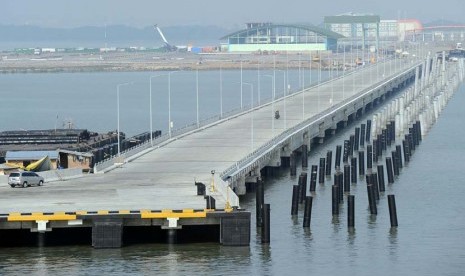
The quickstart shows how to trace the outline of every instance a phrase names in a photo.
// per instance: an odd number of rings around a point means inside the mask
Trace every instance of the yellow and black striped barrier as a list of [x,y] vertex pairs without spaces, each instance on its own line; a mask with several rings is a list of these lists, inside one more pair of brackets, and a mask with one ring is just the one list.
[[206,218],[207,214],[211,214],[219,212],[231,212],[233,209],[187,209],[177,210],[166,209],[162,210],[119,210],[115,211],[109,210],[87,211],[65,212],[40,212],[24,213],[14,212],[6,214],[0,214],[0,220],[5,220],[9,222],[45,221],[67,221],[85,218],[98,217],[117,217],[122,216],[130,218],[151,219],[159,219],[178,218],[182,219],[191,218]]

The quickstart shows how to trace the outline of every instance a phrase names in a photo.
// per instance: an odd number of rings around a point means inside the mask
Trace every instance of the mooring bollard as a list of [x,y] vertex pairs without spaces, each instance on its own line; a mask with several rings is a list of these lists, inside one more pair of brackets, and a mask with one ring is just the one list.
[[355,128],[354,146],[354,151],[358,151],[359,150],[360,138],[360,128],[358,127]]
[[310,186],[310,192],[315,192],[316,188],[317,175],[317,171],[318,167],[316,165],[312,165],[311,171]]
[[313,197],[311,196],[307,196],[305,199],[304,216],[303,223],[303,227],[310,227],[311,217],[312,209],[312,205]]
[[303,201],[306,195],[306,191],[302,191],[303,189],[303,175],[301,175],[303,174],[299,175],[298,182],[299,192],[298,196],[298,200],[299,204],[303,203]]
[[408,133],[406,134],[405,135],[405,140],[409,149],[409,153],[408,151],[410,157],[412,157],[412,149],[413,151],[412,142],[412,137],[411,139],[412,134]]
[[258,180],[256,184],[257,185],[256,192],[256,221],[257,227],[262,227],[263,225],[263,214],[264,194],[264,187],[263,182],[262,180]]
[[338,145],[336,146],[335,169],[342,167],[340,166],[341,164],[341,160],[342,146],[340,145]]
[[382,150],[385,151],[387,150],[387,136],[386,129],[383,129],[382,132],[381,136]]
[[353,156],[354,148],[355,139],[354,135],[350,135],[349,142],[349,156]]
[[[411,139],[410,149],[414,151],[416,146],[416,135],[414,130],[415,129],[411,127],[408,129],[409,133],[409,139]],[[409,142],[410,144],[410,141]]]
[[402,159],[402,154],[401,145],[396,145],[396,152],[398,160],[398,165],[401,170],[403,168]]
[[264,243],[270,243],[270,204],[264,204],[263,207],[263,221],[264,221],[261,233],[261,242]]
[[417,120],[416,125],[417,130],[416,130],[418,137],[418,142],[421,142],[422,141],[421,128],[421,123],[422,122],[418,121]]
[[332,164],[332,151],[330,150],[327,151],[326,160],[326,176],[331,176]]
[[337,184],[339,184],[338,180],[339,182],[339,178],[337,177],[337,173],[334,173],[333,181],[333,185],[338,187],[338,197],[338,202],[340,202],[340,192],[339,192],[341,189],[339,187],[342,187]]
[[391,123],[392,122],[388,121],[387,120],[385,128],[386,132],[386,144],[387,146],[391,146]]
[[418,146],[419,146],[420,142],[421,133],[419,133],[418,122],[418,121],[413,124],[413,133],[415,137],[414,136],[415,145]]
[[389,121],[386,125],[385,134],[386,141],[386,145],[389,146],[391,145],[391,126]]
[[359,154],[359,175],[365,175],[365,170],[364,155],[364,151],[360,151],[358,152]]
[[357,183],[357,158],[353,157],[351,159],[351,182],[353,183]]
[[368,200],[369,202],[370,214],[375,215],[377,215],[377,210],[375,196],[374,191],[373,184],[369,184],[370,185],[367,185]]
[[349,228],[353,228],[355,225],[355,205],[354,207],[355,200],[355,196],[353,195],[349,195],[348,198],[348,226]]
[[305,199],[306,195],[307,185],[307,174],[306,172],[302,172],[300,176],[299,175],[299,180],[301,187],[299,195],[299,203],[303,203]]
[[378,179],[377,173],[373,173],[371,177],[372,177],[371,183],[374,185],[374,189],[375,195],[376,200],[380,200],[379,188]]
[[295,152],[292,152],[290,155],[290,174],[291,176],[295,176],[296,174],[296,159],[295,154],[296,156]]
[[338,198],[339,196],[338,191],[338,187],[336,185],[332,185],[332,215],[334,216],[339,214],[339,202]]
[[408,141],[404,140],[402,142],[404,157],[404,161],[406,165],[409,161],[410,161]]
[[308,149],[307,145],[303,145],[301,146],[302,154],[302,168],[307,168],[308,166]]
[[414,128],[412,127],[413,128],[409,128],[409,131],[408,135],[410,138],[412,144],[410,146],[411,150],[415,150],[417,146],[416,142],[416,138],[415,138],[416,136]]
[[344,165],[344,192],[350,192],[350,180],[351,182],[350,173],[350,165]]
[[390,218],[391,227],[397,227],[398,225],[396,208],[395,197],[394,195],[388,195],[388,204],[389,208]]
[[393,164],[393,168],[394,174],[395,176],[399,176],[400,174],[399,162],[398,158],[397,153],[396,151],[392,151],[391,153]]
[[368,143],[370,142],[371,128],[371,120],[367,120],[367,124],[366,137],[366,142]]
[[349,149],[349,145],[350,141],[348,140],[344,140],[344,144],[343,159],[343,163],[348,163]]
[[299,186],[297,185],[293,185],[292,197],[291,214],[292,215],[298,215],[298,204]]
[[320,158],[319,176],[319,183],[322,184],[324,183],[325,179],[325,158]]
[[391,133],[390,131],[391,137],[391,141],[394,142],[395,142],[396,138],[396,125],[395,121],[391,121]]
[[377,163],[378,161],[378,143],[377,139],[374,139],[373,142],[372,146],[373,150],[372,152],[373,152],[372,156],[373,160],[373,162]]
[[383,148],[382,143],[383,145],[382,136],[380,133],[377,137],[377,147],[378,157],[381,157],[382,156]]
[[379,157],[383,156],[383,135],[379,134],[381,135],[378,135],[378,155]]
[[378,165],[377,168],[378,181],[379,187],[379,191],[381,192],[385,192],[385,185],[384,174],[384,170],[383,165]]
[[367,145],[367,170],[372,169],[373,157],[373,146],[371,145]]
[[306,192],[307,184],[308,176],[307,172],[301,172],[302,177],[303,175],[303,179],[302,181],[304,182],[302,182],[304,186],[304,193]]
[[360,137],[360,147],[362,147],[363,148],[365,144],[365,124],[361,124]]
[[343,174],[340,172],[336,172],[334,176],[335,180],[335,185],[338,186],[339,203],[342,203],[343,201],[343,192],[344,194],[343,187]]
[[394,183],[393,167],[391,158],[390,157],[386,157],[386,166],[387,170],[388,182],[390,184]]

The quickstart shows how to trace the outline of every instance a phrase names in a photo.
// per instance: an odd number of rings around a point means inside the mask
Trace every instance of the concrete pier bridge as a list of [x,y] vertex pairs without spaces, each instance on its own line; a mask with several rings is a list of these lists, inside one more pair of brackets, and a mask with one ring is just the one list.
[[[200,127],[176,136],[160,138],[134,156],[127,155],[111,160],[111,166],[91,175],[61,182],[51,182],[39,188],[17,189],[0,187],[0,229],[29,229],[36,232],[49,232],[56,228],[92,228],[92,243],[94,247],[119,247],[123,242],[123,229],[127,227],[155,227],[166,230],[170,237],[190,227],[214,227],[218,237],[214,238],[225,245],[248,245],[250,240],[250,212],[240,209],[239,195],[246,194],[245,182],[255,182],[263,168],[281,166],[281,161],[306,145],[309,151],[313,143],[320,143],[337,128],[343,126],[415,80],[416,68],[425,68],[426,63],[422,60],[409,58],[405,59],[390,60],[356,70],[344,72],[340,77],[269,102],[260,106],[245,107],[242,113]],[[244,97],[253,97],[254,85],[244,83]],[[280,119],[275,119],[275,111],[279,111]]]

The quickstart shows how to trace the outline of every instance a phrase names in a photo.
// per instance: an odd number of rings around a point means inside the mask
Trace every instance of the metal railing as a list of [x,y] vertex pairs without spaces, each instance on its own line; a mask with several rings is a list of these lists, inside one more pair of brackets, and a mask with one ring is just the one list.
[[225,170],[220,175],[221,178],[226,181],[233,181],[238,177],[240,177],[263,161],[271,156],[276,147],[284,142],[297,133],[308,127],[315,122],[323,120],[325,117],[330,116],[338,109],[348,104],[382,86],[389,83],[393,80],[413,70],[421,63],[418,63],[406,69],[395,73],[390,77],[379,83],[376,83],[366,88],[359,93],[348,98],[317,114],[316,114],[309,118],[286,130],[277,136],[273,138],[248,155]]
[[[213,126],[222,122],[253,111],[255,110],[272,104],[272,99],[270,98],[259,106],[252,108],[252,104],[244,105],[244,109],[237,108],[224,113],[223,116],[219,114],[201,120],[198,126],[196,122],[186,125],[171,131],[171,139],[167,133],[154,139],[152,144],[149,140],[141,144],[135,146],[120,153],[120,156],[116,155],[113,155],[108,158],[97,163],[94,167],[94,172],[99,172],[107,170],[116,164],[128,162],[126,161],[133,156],[151,148],[151,145],[160,146],[161,143],[178,139],[183,135],[190,134],[205,128]],[[287,98],[293,97],[310,89],[325,85],[330,82],[344,77],[353,74],[360,72],[375,65],[369,65],[362,67],[353,69],[342,75],[338,73],[336,77],[319,82],[311,84],[305,87],[301,90],[295,90],[285,95],[282,95],[274,100],[275,102],[279,102]],[[255,153],[259,149],[249,154],[246,158]],[[322,112],[312,117],[319,116]],[[284,132],[285,133],[291,129],[289,129]]]

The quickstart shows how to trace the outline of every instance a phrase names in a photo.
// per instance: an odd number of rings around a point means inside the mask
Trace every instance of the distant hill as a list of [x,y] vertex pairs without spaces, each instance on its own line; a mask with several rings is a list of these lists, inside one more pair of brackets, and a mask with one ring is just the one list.
[[[9,25],[0,25],[0,37],[3,42],[7,42],[12,41],[16,42],[27,41],[45,41],[49,42],[58,41],[87,41],[102,42],[106,41],[110,42],[119,41],[153,41],[154,44],[163,44],[162,40],[159,35],[152,26],[141,28],[137,28],[120,25],[101,27],[90,26],[66,29],[64,28],[47,28],[25,25],[21,26]],[[182,44],[204,42],[219,43],[221,37],[233,31],[225,28],[213,26],[174,26],[166,27],[160,26],[168,41],[173,44]]]

